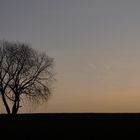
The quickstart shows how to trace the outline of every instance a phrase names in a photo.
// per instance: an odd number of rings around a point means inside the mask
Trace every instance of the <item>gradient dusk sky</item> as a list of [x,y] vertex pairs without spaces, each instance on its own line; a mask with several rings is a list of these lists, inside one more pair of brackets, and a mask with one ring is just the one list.
[[[55,59],[55,65],[54,69],[57,73],[55,78],[58,80],[53,85],[55,88],[52,96],[46,104],[41,105],[34,110],[34,106],[31,110],[27,107],[22,109],[21,111],[34,112],[140,112],[140,0],[0,0],[0,39],[5,39],[10,41],[17,40],[23,42],[29,42],[33,48],[37,48],[41,51],[46,51],[47,54]],[[3,111],[2,107],[0,111]]]

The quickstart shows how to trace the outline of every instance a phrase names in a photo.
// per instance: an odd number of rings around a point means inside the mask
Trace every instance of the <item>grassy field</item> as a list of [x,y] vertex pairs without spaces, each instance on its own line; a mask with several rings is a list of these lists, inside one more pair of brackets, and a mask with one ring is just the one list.
[[138,113],[98,113],[53,113],[47,114],[21,114],[14,116],[9,116],[2,114],[0,116],[0,131],[1,137],[16,139],[22,140],[23,139],[27,140],[30,139],[47,139],[45,140],[52,139],[66,139],[64,140],[71,139],[86,139],[84,140],[93,139],[98,139],[103,137],[105,139],[109,138],[113,140],[114,139],[125,139],[129,138],[134,139],[140,139],[140,114]]

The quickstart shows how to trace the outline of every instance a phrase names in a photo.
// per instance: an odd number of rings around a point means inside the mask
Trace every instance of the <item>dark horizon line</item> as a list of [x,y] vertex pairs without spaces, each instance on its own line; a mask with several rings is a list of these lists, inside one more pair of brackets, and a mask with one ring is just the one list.
[[[140,114],[140,112],[50,112],[46,113],[19,113],[15,115],[31,115],[35,114],[40,115],[55,114]],[[0,114],[1,115],[7,115],[9,114],[3,113]]]

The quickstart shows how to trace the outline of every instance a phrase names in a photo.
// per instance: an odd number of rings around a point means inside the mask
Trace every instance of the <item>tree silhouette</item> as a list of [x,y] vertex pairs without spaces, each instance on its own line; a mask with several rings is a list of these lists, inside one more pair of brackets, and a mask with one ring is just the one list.
[[20,101],[26,97],[31,101],[35,101],[39,103],[43,101],[47,101],[48,98],[51,93],[51,86],[50,86],[53,80],[54,75],[53,74],[53,59],[48,56],[44,53],[40,53],[38,52],[27,44],[18,42],[11,42],[3,40],[1,41],[0,42],[0,93],[3,103],[8,114],[17,114],[18,111],[21,106],[20,105]]

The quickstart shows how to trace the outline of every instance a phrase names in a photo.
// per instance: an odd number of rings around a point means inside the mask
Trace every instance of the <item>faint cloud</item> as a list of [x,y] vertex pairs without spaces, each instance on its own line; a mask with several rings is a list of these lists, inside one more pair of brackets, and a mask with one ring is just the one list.
[[89,70],[93,72],[94,76],[98,79],[107,79],[111,77],[109,76],[112,76],[113,71],[112,70],[112,66],[110,64],[102,62],[98,63],[98,65],[90,61],[87,62],[88,68]]
[[[99,66],[98,66],[92,62],[90,61],[87,62],[88,70],[88,74],[92,75],[90,74],[94,75],[94,78],[97,79],[101,79],[101,74]],[[89,72],[89,70],[90,70],[90,71]],[[91,72],[92,72],[92,73],[91,74]]]
[[104,64],[104,70],[107,72],[112,73],[112,69],[111,65],[107,64]]
[[97,69],[97,66],[94,64],[90,62],[88,62],[88,66],[93,69]]

